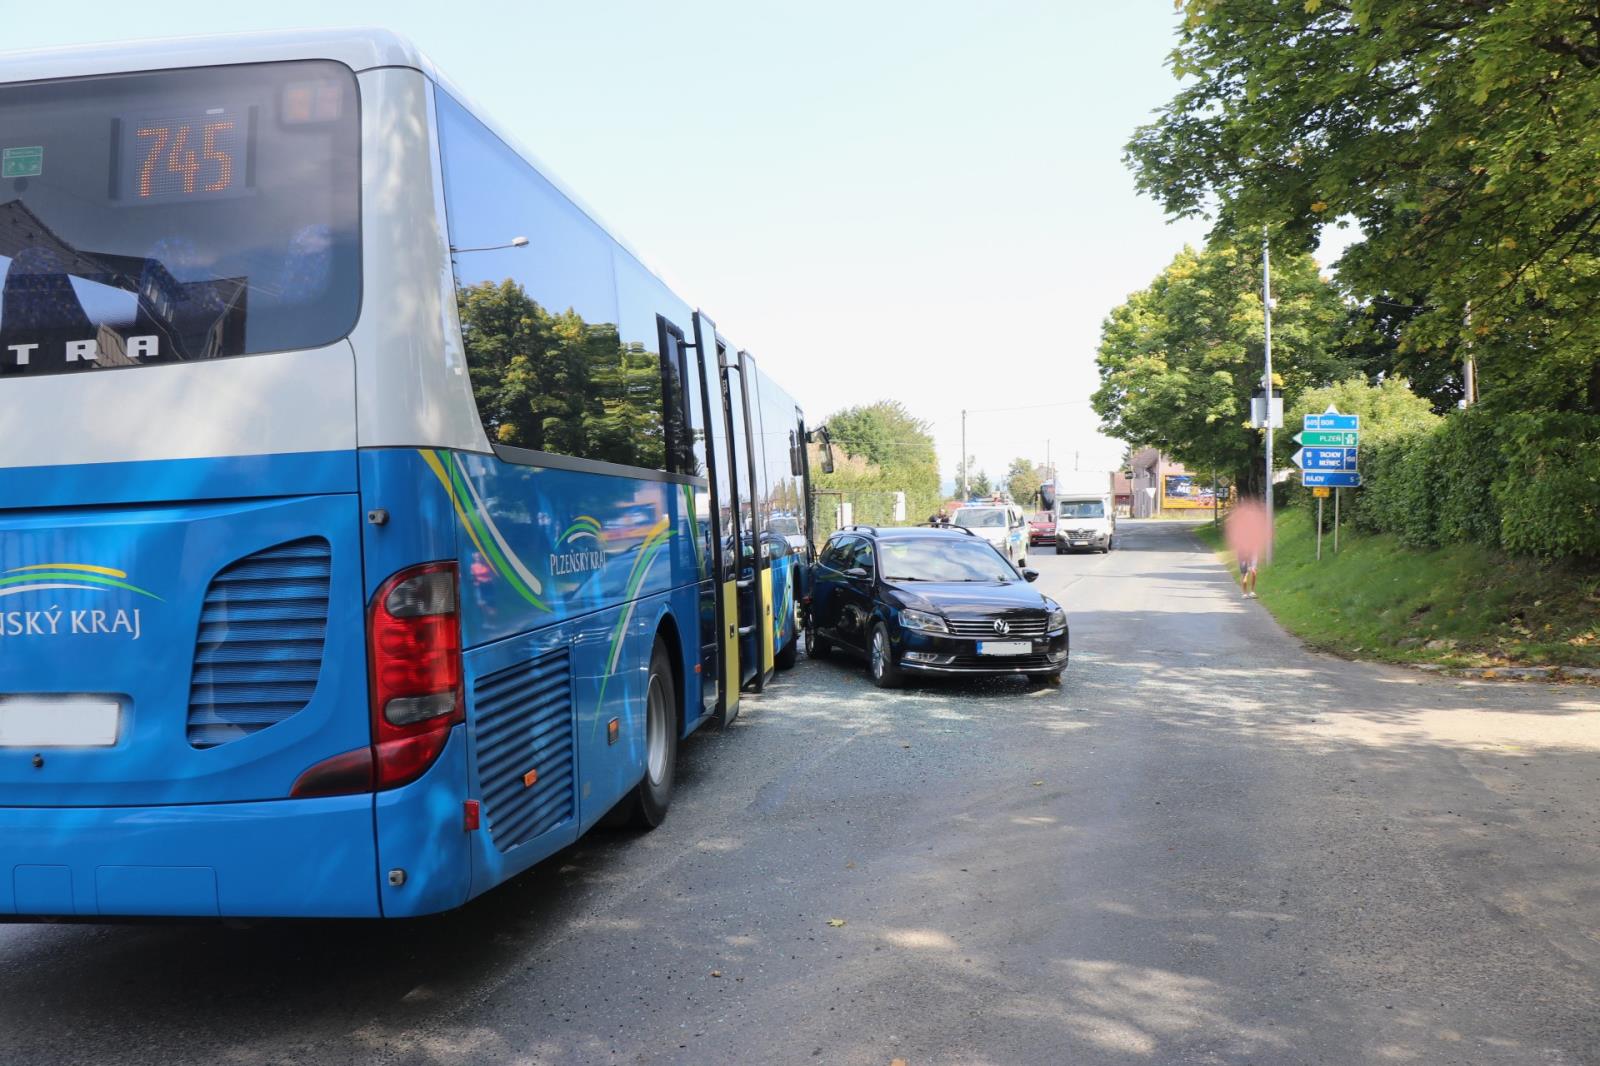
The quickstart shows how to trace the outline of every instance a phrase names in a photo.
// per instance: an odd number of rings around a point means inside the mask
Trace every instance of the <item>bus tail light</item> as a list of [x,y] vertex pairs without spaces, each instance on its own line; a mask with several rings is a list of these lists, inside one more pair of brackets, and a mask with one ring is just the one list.
[[461,648],[455,562],[423,564],[400,572],[384,583],[372,601],[369,620],[369,665],[371,673],[372,721],[376,789],[401,787],[421,776],[439,756],[454,725],[464,720]]

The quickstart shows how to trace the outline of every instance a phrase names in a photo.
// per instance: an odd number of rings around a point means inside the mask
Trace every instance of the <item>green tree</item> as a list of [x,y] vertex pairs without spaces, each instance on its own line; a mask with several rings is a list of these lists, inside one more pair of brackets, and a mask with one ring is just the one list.
[[892,521],[894,492],[905,492],[907,522],[922,522],[943,503],[936,451],[928,424],[907,411],[898,401],[889,400],[846,408],[825,419],[831,438],[850,461],[840,464],[834,475],[814,474],[818,488],[845,493],[853,506],[858,521],[884,524]]
[[993,494],[994,488],[990,479],[986,472],[979,470],[970,477],[969,484],[969,494],[973,497],[987,497]]
[[1012,461],[1008,470],[1005,484],[1006,490],[1013,501],[1024,507],[1030,507],[1035,500],[1040,486],[1044,479],[1042,472],[1033,461],[1019,457]]
[[1331,220],[1355,220],[1364,236],[1340,261],[1340,278],[1366,299],[1416,298],[1418,310],[1400,325],[1397,355],[1471,344],[1487,404],[1600,412],[1600,197],[1594,189],[1594,160],[1600,157],[1600,13],[1593,3],[1568,0],[1356,0],[1182,0],[1183,22],[1171,64],[1184,84],[1154,123],[1138,130],[1127,152],[1140,186],[1176,215],[1215,213],[1223,233],[1269,226],[1289,245],[1308,249]]
[[[1255,460],[1260,450],[1260,434],[1249,426],[1249,399],[1261,380],[1265,325],[1260,296],[1261,253],[1259,247],[1218,241],[1203,251],[1185,248],[1148,288],[1135,293],[1105,321],[1097,362],[1102,383],[1091,399],[1105,432],[1135,447],[1155,445],[1193,470],[1224,472],[1248,491],[1260,492],[1261,475]],[[1308,255],[1272,257],[1274,376],[1289,405],[1305,389],[1343,378],[1357,368],[1336,342],[1347,311]]]
[[855,406],[838,411],[828,417],[827,422],[832,439],[848,454],[860,457],[885,469],[918,468],[930,463],[937,471],[937,461],[933,438],[928,423],[910,414],[899,401],[883,400],[872,404]]
[[1432,411],[1427,399],[1416,394],[1405,379],[1390,378],[1374,386],[1359,376],[1322,387],[1306,390],[1286,409],[1285,422],[1290,430],[1281,435],[1283,466],[1298,447],[1292,440],[1293,432],[1302,425],[1305,414],[1323,413],[1331,406],[1342,413],[1359,415],[1361,419],[1361,439],[1363,443],[1376,445],[1435,429],[1442,419]]

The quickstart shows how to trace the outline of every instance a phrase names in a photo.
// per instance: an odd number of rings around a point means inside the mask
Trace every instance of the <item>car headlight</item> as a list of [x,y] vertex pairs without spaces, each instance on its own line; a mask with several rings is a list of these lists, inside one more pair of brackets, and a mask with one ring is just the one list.
[[1049,616],[1047,628],[1050,633],[1056,633],[1066,630],[1068,623],[1066,611],[1059,606],[1054,608]]
[[930,613],[909,609],[901,609],[900,614],[900,621],[902,628],[927,632],[948,633],[948,629],[942,617]]

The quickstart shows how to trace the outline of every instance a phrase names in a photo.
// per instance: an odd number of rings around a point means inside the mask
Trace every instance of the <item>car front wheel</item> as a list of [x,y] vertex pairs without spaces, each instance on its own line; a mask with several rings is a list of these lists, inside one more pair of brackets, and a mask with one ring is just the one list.
[[869,667],[873,681],[878,687],[888,689],[899,687],[902,679],[901,671],[895,662],[892,646],[887,628],[884,623],[880,622],[874,628],[871,641]]

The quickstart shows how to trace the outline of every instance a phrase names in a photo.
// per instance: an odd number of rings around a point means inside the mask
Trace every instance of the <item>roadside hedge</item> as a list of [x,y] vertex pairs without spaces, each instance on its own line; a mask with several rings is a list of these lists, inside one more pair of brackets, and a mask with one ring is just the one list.
[[1600,416],[1559,412],[1498,413],[1479,407],[1451,414],[1432,425],[1362,445],[1360,459],[1364,488],[1346,495],[1345,506],[1357,530],[1392,533],[1408,546],[1424,548],[1465,541],[1520,555],[1600,557]]

